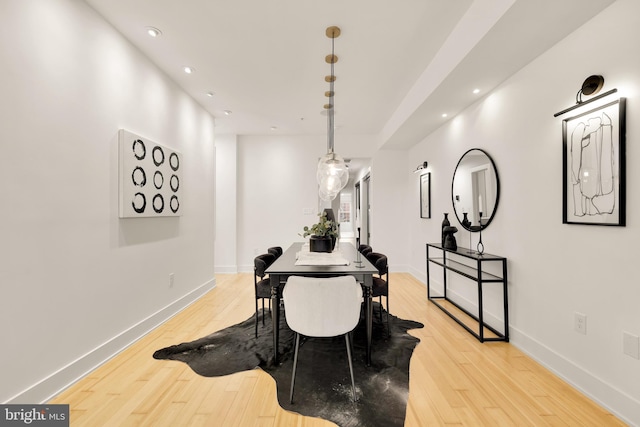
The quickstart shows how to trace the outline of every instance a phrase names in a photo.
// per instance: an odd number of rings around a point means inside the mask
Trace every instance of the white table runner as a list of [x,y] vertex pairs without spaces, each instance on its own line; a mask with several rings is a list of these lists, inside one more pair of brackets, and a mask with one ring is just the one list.
[[307,266],[311,265],[328,266],[334,265],[339,266],[349,265],[350,261],[339,251],[335,251],[331,253],[311,252],[306,248],[303,247],[302,251],[297,252],[295,266]]

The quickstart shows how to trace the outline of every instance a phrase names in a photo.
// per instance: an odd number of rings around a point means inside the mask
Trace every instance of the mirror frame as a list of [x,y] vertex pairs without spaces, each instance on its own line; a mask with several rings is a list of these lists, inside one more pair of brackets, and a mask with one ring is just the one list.
[[[451,187],[451,198],[454,211],[457,220],[463,228],[471,232],[475,232],[486,229],[492,221],[494,217],[498,207],[500,196],[500,182],[497,169],[492,157],[484,150],[479,148],[471,148],[463,154],[457,164],[453,175]],[[456,208],[456,196],[454,193],[454,184],[459,167],[461,163],[469,153],[475,151],[479,151],[487,157],[493,170],[496,182],[496,192],[495,203],[492,211],[490,215],[488,215],[488,220],[482,224],[480,228],[476,225],[466,226],[462,224],[462,220],[463,216],[462,212],[458,212]],[[486,214],[483,218],[487,218]]]

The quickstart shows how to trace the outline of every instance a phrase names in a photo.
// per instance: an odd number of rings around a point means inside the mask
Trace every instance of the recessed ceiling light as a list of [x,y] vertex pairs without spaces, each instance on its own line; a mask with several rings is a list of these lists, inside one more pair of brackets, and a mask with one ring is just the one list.
[[162,34],[162,32],[158,29],[154,27],[149,27],[151,26],[147,27],[146,28],[147,34],[151,37],[155,38],[161,36]]
[[185,66],[183,69],[185,73],[190,74],[194,72],[196,70],[193,67]]
[[228,110],[224,110],[224,114],[228,116],[232,114],[232,111]]
[[276,126],[272,126],[271,125],[270,130],[273,131],[277,130],[277,127]]
[[481,90],[477,88],[473,90],[474,95],[475,94],[478,94],[480,91]]
[[447,113],[443,113],[441,116],[444,118],[445,118],[449,115]]
[[212,97],[216,94],[213,92],[208,92],[205,94],[209,97]]

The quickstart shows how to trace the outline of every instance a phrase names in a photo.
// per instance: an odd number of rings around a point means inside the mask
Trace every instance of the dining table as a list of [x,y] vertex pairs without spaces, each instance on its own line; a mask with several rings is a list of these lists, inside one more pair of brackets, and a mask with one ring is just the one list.
[[309,244],[304,242],[295,242],[265,270],[269,275],[271,289],[272,307],[273,341],[274,360],[277,364],[278,356],[280,313],[280,303],[282,295],[282,290],[286,284],[288,277],[293,276],[320,277],[333,277],[347,275],[353,276],[363,287],[363,292],[366,328],[366,364],[371,365],[372,317],[372,293],[373,275],[379,272],[366,258],[357,251],[353,244],[346,242],[338,242],[335,250],[331,253],[318,253],[309,251]]

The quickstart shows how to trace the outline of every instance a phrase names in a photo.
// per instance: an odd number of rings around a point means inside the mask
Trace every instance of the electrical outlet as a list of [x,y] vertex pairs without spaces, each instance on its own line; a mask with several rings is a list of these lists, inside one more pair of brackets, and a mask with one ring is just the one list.
[[172,288],[174,284],[174,277],[175,279],[174,273],[170,273],[169,276],[169,288]]
[[576,332],[586,335],[587,331],[587,316],[584,314],[575,311],[574,316],[574,328]]
[[303,215],[313,215],[313,209],[311,208],[303,208]]
[[640,339],[639,337],[623,331],[623,350],[624,354],[628,355],[637,359],[640,359]]

